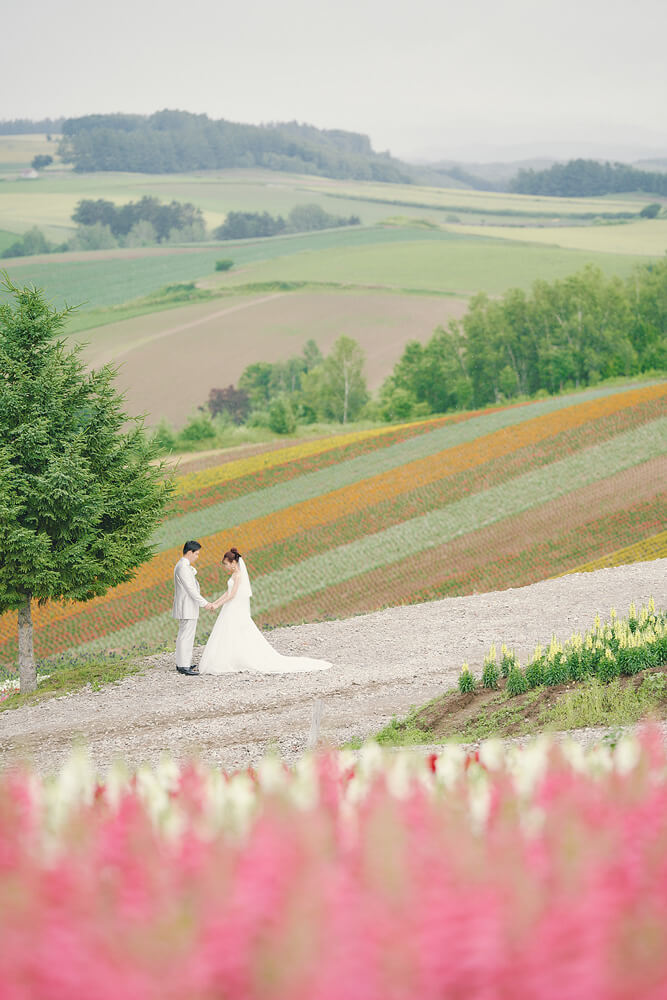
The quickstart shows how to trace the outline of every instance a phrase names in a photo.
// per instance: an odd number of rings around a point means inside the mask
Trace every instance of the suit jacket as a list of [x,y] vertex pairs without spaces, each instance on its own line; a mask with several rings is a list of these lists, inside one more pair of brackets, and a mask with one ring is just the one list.
[[199,584],[196,577],[197,571],[186,558],[182,557],[174,567],[174,579],[175,593],[172,611],[172,617],[176,619],[198,619],[200,607],[204,607],[209,602],[201,596]]

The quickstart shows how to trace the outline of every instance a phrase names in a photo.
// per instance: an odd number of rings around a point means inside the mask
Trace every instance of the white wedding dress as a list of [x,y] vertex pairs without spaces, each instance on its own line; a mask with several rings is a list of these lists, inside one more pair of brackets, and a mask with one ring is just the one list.
[[[273,649],[252,620],[250,610],[250,599],[252,591],[245,563],[241,558],[239,564],[240,580],[238,589],[234,597],[222,606],[199,663],[199,674],[222,674],[245,671],[252,671],[260,673],[277,673],[300,672],[328,669],[333,665],[327,661],[302,657],[283,656]],[[233,585],[234,579],[230,576],[228,591]]]

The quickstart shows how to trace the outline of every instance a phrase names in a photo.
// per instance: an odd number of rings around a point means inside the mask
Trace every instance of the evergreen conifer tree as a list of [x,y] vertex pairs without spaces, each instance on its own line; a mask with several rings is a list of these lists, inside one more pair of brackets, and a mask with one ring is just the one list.
[[18,288],[5,274],[4,286],[14,300],[0,306],[0,612],[18,611],[19,682],[23,692],[37,687],[33,641],[32,606],[50,601],[86,601],[131,578],[136,568],[152,556],[150,538],[172,489],[161,467],[150,463],[156,452],[143,430],[141,419],[130,419],[123,409],[123,400],[113,384],[116,371],[109,366],[88,372],[76,350],[69,350],[60,336],[70,309],[58,311],[47,303],[41,290],[32,287]]

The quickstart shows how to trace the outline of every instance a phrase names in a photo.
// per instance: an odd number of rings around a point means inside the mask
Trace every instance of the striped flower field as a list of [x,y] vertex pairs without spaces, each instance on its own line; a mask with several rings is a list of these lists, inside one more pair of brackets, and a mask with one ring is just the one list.
[[[311,441],[231,461],[180,477],[170,514],[154,535],[156,555],[132,580],[89,604],[35,608],[36,652],[42,657],[76,647],[98,650],[169,643],[176,628],[170,617],[173,566],[185,538],[198,538],[204,546],[198,567],[202,593],[209,598],[222,592],[227,578],[219,566],[221,555],[233,543],[244,554],[253,579],[255,616],[258,623],[277,624],[344,616],[385,606],[526,584],[571,571],[616,564],[605,559],[655,558],[663,550],[651,542],[664,531],[667,509],[664,484],[667,479],[667,382],[591,390],[570,395]],[[0,663],[11,670],[16,654],[16,616],[0,617]],[[204,638],[214,619],[202,615],[199,636]]]

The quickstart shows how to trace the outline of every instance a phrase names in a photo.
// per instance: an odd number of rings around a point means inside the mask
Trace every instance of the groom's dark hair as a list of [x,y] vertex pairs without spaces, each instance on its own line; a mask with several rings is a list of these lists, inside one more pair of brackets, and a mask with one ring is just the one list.
[[200,543],[194,540],[186,541],[183,547],[183,555],[185,555],[189,552],[193,552],[198,551],[202,547]]

